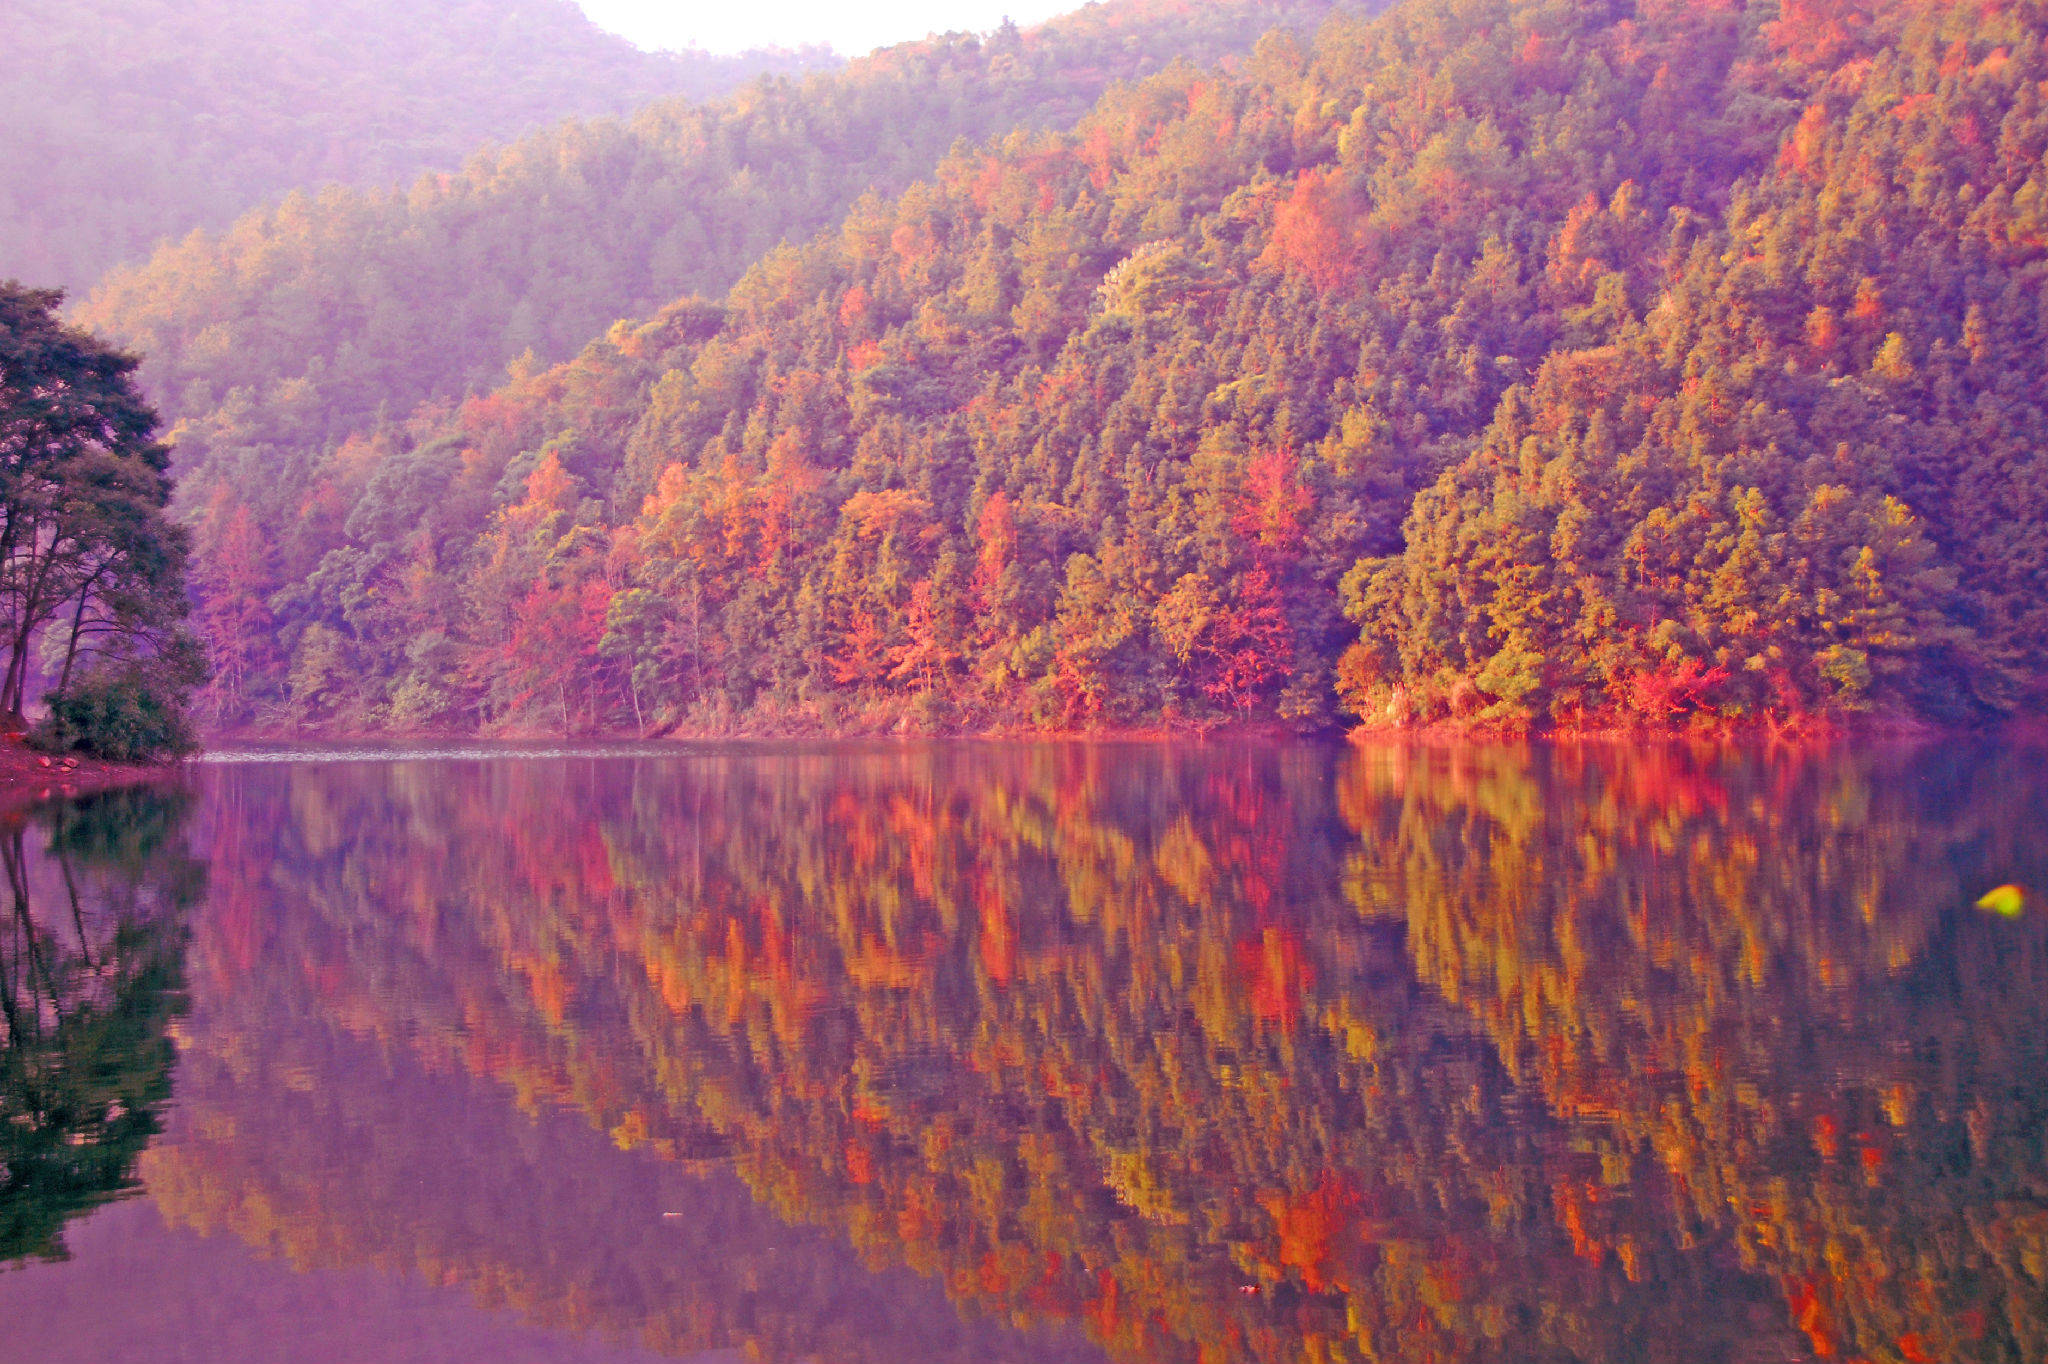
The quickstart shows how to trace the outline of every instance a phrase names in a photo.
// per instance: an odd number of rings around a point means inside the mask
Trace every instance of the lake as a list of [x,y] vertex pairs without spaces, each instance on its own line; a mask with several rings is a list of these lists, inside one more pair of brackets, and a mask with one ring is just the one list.
[[1388,747],[963,743],[280,757],[196,764],[182,788],[47,805],[0,823],[12,908],[0,944],[0,1359],[27,1361],[1009,1361],[2011,1361],[2048,1360],[2048,902],[1976,903],[1997,886],[2048,889],[2048,750],[1988,738],[1805,751],[1675,745]]

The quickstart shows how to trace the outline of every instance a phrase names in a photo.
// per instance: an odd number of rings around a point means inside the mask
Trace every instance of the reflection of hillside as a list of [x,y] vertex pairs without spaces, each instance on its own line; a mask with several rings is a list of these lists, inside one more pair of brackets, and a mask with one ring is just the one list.
[[[152,1196],[173,1224],[234,1234],[301,1267],[371,1266],[465,1289],[482,1305],[511,1308],[539,1326],[631,1338],[671,1355],[741,1347],[752,1357],[843,1361],[1082,1359],[1090,1352],[1055,1333],[1016,1337],[994,1325],[965,1323],[937,1288],[901,1271],[877,1278],[836,1237],[787,1225],[756,1203],[732,1174],[617,1150],[631,1142],[539,1110],[559,1104],[615,1113],[633,1075],[633,1057],[599,1050],[606,1034],[554,1025],[526,975],[502,968],[492,943],[511,901],[484,910],[464,872],[509,855],[502,820],[462,826],[459,810],[483,811],[467,798],[434,813],[444,781],[414,783],[412,771],[358,785],[330,770],[288,783],[226,783],[210,819],[220,891],[190,955],[198,991],[177,1133],[144,1163]],[[556,788],[513,780],[514,805],[531,811]],[[715,1138],[701,1129],[662,1156],[713,1155]],[[532,842],[516,857],[529,872],[553,855]]]
[[132,1189],[136,1157],[157,1130],[157,1111],[169,1094],[173,1051],[168,1028],[181,1003],[184,914],[199,889],[199,873],[182,848],[179,832],[187,803],[179,796],[129,791],[0,816],[0,860],[7,882],[4,928],[0,928],[0,1266],[27,1257],[62,1258],[61,1228],[71,1219]]
[[1679,1233],[1736,1245],[1745,1264],[1776,1281],[1814,1353],[1877,1361],[2048,1359],[2048,1070],[2048,935],[2038,917],[2015,925],[1967,907],[1987,885],[2048,871],[2048,784],[2037,752],[1921,751],[1776,759],[1592,748],[1546,752],[1386,750],[1362,755],[1346,776],[1345,808],[1363,835],[1350,880],[1363,907],[1404,921],[1419,975],[1486,1027],[1511,1071],[1579,1132],[1602,1172],[1567,1209],[1593,1256],[1624,1248],[1606,1213],[1653,1185]]
[[237,1057],[239,1074],[194,1051],[181,1082],[181,1118],[168,1140],[143,1157],[151,1197],[171,1222],[207,1234],[229,1232],[299,1268],[360,1266],[468,1291],[482,1307],[511,1309],[547,1329],[604,1334],[675,1356],[746,1345],[768,1359],[895,1360],[1079,1360],[1087,1353],[1047,1337],[1021,1342],[961,1321],[941,1293],[904,1272],[874,1281],[834,1237],[781,1223],[728,1174],[694,1174],[650,1155],[626,1156],[586,1125],[562,1114],[524,1115],[502,1090],[332,1032],[298,1024],[259,1039],[260,1053]]
[[[1921,1322],[1985,1272],[1968,1252],[1924,1258],[1924,1285],[1871,1258],[1909,1255],[1920,1226],[2002,1239],[1996,1293],[2011,1317],[1948,1356],[1995,1359],[2036,1319],[2019,1310],[2040,1122],[2010,1108],[1977,1119],[1989,1143],[2036,1137],[2006,1181],[1941,1179],[1911,1163],[1917,1122],[1945,1132],[2037,1050],[2039,933],[2002,984],[1987,976],[1990,923],[1954,914],[1957,884],[1994,859],[1997,811],[1968,812],[1933,846],[1927,802],[1849,762],[1729,771],[1587,760],[967,747],[623,763],[255,769],[222,774],[210,820],[219,892],[191,959],[207,1000],[193,1021],[191,1137],[151,1171],[171,1212],[316,1262],[406,1265],[550,1320],[632,1333],[670,1350],[746,1342],[773,1356],[934,1356],[914,1293],[843,1340],[824,1242],[789,1261],[788,1234],[736,1204],[733,1184],[688,1185],[673,1161],[726,1164],[767,1209],[852,1245],[871,1268],[915,1270],[975,1315],[1024,1324],[1074,1323],[1127,1359],[1730,1360],[1852,1341],[1871,1360],[1939,1354]],[[529,1130],[446,1075],[498,1081],[525,1105],[560,1104],[666,1165],[537,1150]],[[736,1264],[662,1246],[672,1227],[579,1219],[578,1207],[645,1207],[634,1179],[698,1189]],[[570,1180],[580,1192],[503,1208],[499,1173],[464,1170],[464,1151],[503,1149],[520,1188]],[[1981,993],[1952,1017],[1900,998],[1909,986],[1949,1000]],[[948,1326],[960,1357],[997,1348]]]

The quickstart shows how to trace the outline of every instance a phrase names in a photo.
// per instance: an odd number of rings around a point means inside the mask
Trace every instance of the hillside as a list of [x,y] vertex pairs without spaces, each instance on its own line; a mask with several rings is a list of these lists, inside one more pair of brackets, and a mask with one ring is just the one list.
[[[1232,0],[1193,8],[1183,0],[1116,0],[1023,33],[944,37],[882,50],[836,74],[759,85],[720,103],[662,102],[625,121],[572,122],[472,159],[458,174],[426,176],[406,191],[304,194],[161,250],[146,264],[116,272],[77,312],[82,323],[147,357],[143,378],[178,431],[181,474],[197,489],[219,474],[244,486],[276,483],[333,440],[428,401],[458,397],[502,382],[507,364],[529,352],[542,364],[567,359],[619,317],[646,315],[685,292],[719,296],[771,247],[833,226],[864,193],[896,194],[930,171],[958,140],[978,141],[1020,127],[1066,127],[1116,82],[1158,71],[1180,57],[1204,63],[1246,48],[1278,20],[1310,26],[1333,9],[1332,0]],[[295,507],[298,486],[271,491]]]
[[402,183],[427,170],[453,170],[478,147],[576,116],[622,114],[661,97],[710,98],[765,73],[795,73],[833,61],[828,53],[648,54],[590,24],[571,0],[453,0],[421,6],[396,0],[13,0],[0,11],[0,47],[8,56],[0,88],[0,277],[83,290],[113,263],[142,256],[157,239],[219,225],[286,190],[334,182],[373,186]]
[[1335,22],[1311,45],[1276,37],[1227,73],[1181,68],[1111,94],[1073,129],[964,150],[896,201],[865,200],[836,232],[764,258],[720,305],[681,302],[491,396],[347,442],[276,501],[254,469],[213,491],[199,530],[220,722],[547,730],[1052,726],[1463,721],[1512,728],[1992,717],[2028,703],[2043,681],[2042,289],[2048,256],[2043,4],[1725,6],[1418,0],[1375,22]]

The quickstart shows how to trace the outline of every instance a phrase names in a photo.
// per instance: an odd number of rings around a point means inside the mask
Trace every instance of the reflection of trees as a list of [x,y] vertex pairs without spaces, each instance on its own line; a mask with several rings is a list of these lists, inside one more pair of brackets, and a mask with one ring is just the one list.
[[509,1308],[546,1327],[635,1338],[650,1348],[687,1357],[718,1347],[751,1345],[767,1359],[989,1361],[1072,1361],[1084,1353],[1058,1338],[1007,1342],[991,1327],[963,1323],[935,1288],[902,1271],[872,1283],[844,1244],[822,1231],[788,1226],[757,1205],[732,1175],[619,1152],[605,1135],[566,1113],[523,1114],[512,1097],[483,1081],[434,1069],[302,1019],[265,1037],[237,1036],[252,1047],[231,1059],[190,1052],[180,1073],[180,1109],[194,1116],[143,1157],[149,1194],[170,1219],[205,1234],[230,1233],[298,1267],[361,1265],[471,1292],[484,1306]]
[[169,1095],[173,1050],[168,1027],[181,1006],[184,916],[200,885],[199,871],[180,845],[179,831],[188,803],[180,795],[123,791],[0,818],[0,861],[6,880],[5,928],[0,930],[0,1264],[26,1257],[62,1258],[61,1230],[68,1220],[132,1189],[136,1158],[158,1129],[157,1110]]
[[[502,841],[510,820],[583,802],[590,788],[515,777],[495,790],[466,791],[439,773],[412,769],[358,783],[350,772],[301,773],[284,782],[224,780],[210,818],[216,891],[190,954],[197,998],[181,1072],[179,1125],[143,1164],[153,1198],[169,1220],[206,1232],[229,1231],[297,1266],[369,1265],[456,1287],[550,1328],[600,1332],[681,1356],[734,1347],[767,1360],[1063,1361],[1091,1356],[1073,1331],[1011,1336],[1000,1323],[963,1322],[939,1288],[900,1269],[879,1278],[833,1233],[789,1225],[758,1203],[731,1172],[705,1164],[722,1146],[710,1127],[672,1124],[660,1154],[621,1155],[621,1096],[640,1080],[629,1047],[612,1056],[613,1025],[554,1019],[547,971],[504,964],[492,938],[511,905],[475,902],[477,861],[516,859],[522,881],[567,855],[570,870],[531,883],[565,919],[595,931],[605,911],[594,857],[575,825],[535,820],[521,848]],[[559,1106],[613,1116],[595,1131],[577,1117],[534,1110]]]
[[[816,1300],[785,1295],[748,1322],[719,1310],[730,1284],[688,1265],[590,1308],[604,1242],[534,1210],[503,1218],[428,1198],[400,1237],[387,1226],[425,1152],[357,1112],[379,1102],[312,1038],[347,1035],[393,1054],[392,1073],[468,1071],[534,1103],[575,1108],[618,1145],[727,1166],[774,1213],[845,1239],[874,1267],[906,1266],[997,1321],[1077,1323],[1125,1358],[1738,1359],[1831,1349],[1876,1360],[2039,1358],[2041,1114],[2009,1095],[2040,1074],[2042,933],[1964,911],[1961,889],[2043,839],[2007,817],[2030,783],[2021,768],[1903,780],[1880,760],[1710,761],[1664,755],[1358,754],[1198,752],[1046,746],[604,764],[239,772],[223,783],[213,836],[222,891],[193,955],[211,1001],[196,1020],[193,1128],[218,1135],[165,1157],[170,1212],[317,1260],[406,1261],[552,1320],[595,1320],[675,1350],[749,1343],[774,1356],[820,1349]],[[318,1146],[256,1140],[246,1125],[283,1107],[382,1170],[331,1197]],[[910,1314],[872,1325],[855,1357],[892,1353],[930,1324]]]
[[1995,921],[1967,907],[1986,885],[2048,870],[2048,820],[2038,754],[1969,749],[1755,759],[1683,750],[1383,751],[1361,755],[1347,777],[1344,800],[1363,837],[1350,877],[1362,906],[1404,922],[1420,976],[1487,1028],[1511,1074],[1577,1132],[1598,1170],[1559,1199],[1590,1255],[1629,1253],[1645,1218],[1686,1239],[1734,1245],[1744,1265],[1772,1279],[1813,1352],[1873,1361],[2048,1359],[2048,1033],[2048,937],[2039,924]]

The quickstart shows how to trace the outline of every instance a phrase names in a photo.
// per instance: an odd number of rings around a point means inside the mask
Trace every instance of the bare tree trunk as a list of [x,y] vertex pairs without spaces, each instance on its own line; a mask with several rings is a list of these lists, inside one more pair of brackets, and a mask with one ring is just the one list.
[[60,694],[67,689],[77,654],[81,633],[83,616],[91,594],[88,588],[80,592],[78,604],[72,623],[64,661],[56,689]]
[[693,700],[702,694],[703,657],[701,608],[702,586],[693,577],[691,591],[691,670],[692,674],[690,691]]
[[[11,653],[4,694],[0,694],[0,705],[10,717],[22,717],[24,713],[29,651],[43,606],[42,595],[49,569],[47,558],[31,548],[29,558],[31,569],[20,589],[19,615],[10,645]],[[32,531],[31,545],[41,540],[40,531]]]
[[0,712],[19,719],[23,711],[18,696],[25,666],[26,641],[20,632],[15,632],[9,639],[9,663],[4,682],[0,682]]

